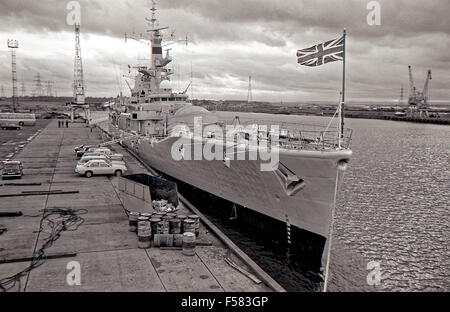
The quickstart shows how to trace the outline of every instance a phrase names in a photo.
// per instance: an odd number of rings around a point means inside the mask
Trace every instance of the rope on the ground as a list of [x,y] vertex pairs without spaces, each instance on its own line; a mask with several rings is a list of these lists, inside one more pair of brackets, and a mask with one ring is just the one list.
[[80,215],[87,213],[87,209],[77,209],[55,208],[51,209],[43,209],[43,216],[40,223],[40,234],[47,234],[45,241],[41,248],[33,254],[33,258],[30,265],[22,271],[9,277],[4,278],[0,280],[0,291],[6,292],[14,288],[18,283],[18,291],[21,291],[21,278],[26,275],[34,269],[40,266],[44,263],[46,258],[45,251],[53,245],[53,243],[61,237],[62,232],[67,231],[75,231],[84,223],[84,219]]

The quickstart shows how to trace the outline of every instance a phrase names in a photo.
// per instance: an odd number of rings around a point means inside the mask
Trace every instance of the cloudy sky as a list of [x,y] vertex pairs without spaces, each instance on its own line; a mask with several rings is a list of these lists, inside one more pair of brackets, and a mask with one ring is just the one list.
[[[184,90],[193,75],[192,96],[201,99],[247,99],[248,76],[253,76],[253,99],[275,101],[337,101],[341,82],[342,62],[337,62],[314,68],[299,66],[296,62],[296,51],[327,40],[338,38],[345,27],[348,33],[347,56],[347,86],[348,98],[353,101],[370,100],[399,100],[401,86],[408,90],[408,64],[412,65],[416,85],[422,89],[428,68],[434,70],[430,96],[433,100],[450,101],[450,0],[379,0],[381,11],[381,26],[371,26],[367,24],[368,0],[157,0],[159,26],[170,26],[170,32],[180,39],[188,37],[189,44],[178,43],[171,46],[174,59],[172,65],[176,73],[168,84],[176,90]],[[11,57],[6,42],[9,38],[18,40],[20,46],[17,52],[18,80],[25,82],[26,93],[30,94],[34,90],[33,81],[39,71],[43,81],[53,81],[59,95],[71,95],[71,82],[73,77],[74,40],[73,27],[66,23],[67,13],[67,0],[0,0],[0,75],[0,84],[9,96],[11,91]],[[81,42],[88,96],[114,96],[121,90],[125,93],[129,92],[123,76],[128,74],[127,66],[148,63],[149,48],[144,44],[129,40],[125,44],[124,33],[145,32],[148,27],[144,17],[150,17],[150,0],[80,0],[82,33]]]

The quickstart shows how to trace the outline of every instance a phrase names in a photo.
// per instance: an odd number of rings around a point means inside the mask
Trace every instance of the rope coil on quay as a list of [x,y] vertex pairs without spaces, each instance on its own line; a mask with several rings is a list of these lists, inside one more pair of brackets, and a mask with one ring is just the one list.
[[[53,245],[53,243],[59,239],[64,231],[75,231],[84,223],[84,219],[79,216],[88,212],[86,209],[75,209],[56,208],[52,209],[44,209],[43,212],[44,213],[40,223],[39,233],[48,234],[48,237],[46,237],[45,242],[39,250],[34,253],[30,265],[20,272],[0,280],[0,291],[6,292],[14,288],[18,282],[18,291],[20,291],[22,287],[21,278],[25,276],[34,269],[42,265],[47,258],[45,252],[49,248]],[[45,229],[47,225],[49,228]]]

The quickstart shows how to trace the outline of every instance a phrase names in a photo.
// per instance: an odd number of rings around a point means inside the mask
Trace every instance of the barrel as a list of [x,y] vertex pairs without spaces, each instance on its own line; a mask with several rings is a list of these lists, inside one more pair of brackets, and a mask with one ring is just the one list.
[[161,219],[158,217],[152,217],[150,220],[152,232],[153,234],[157,234],[158,230],[158,225],[160,221],[161,223]]
[[167,214],[167,213],[163,211],[160,211],[155,214],[161,218]]
[[145,220],[146,221],[139,221],[138,223],[138,227],[137,232],[139,237],[140,233],[144,233],[146,235],[148,233],[152,234],[151,233],[151,223],[149,221]]
[[195,241],[196,237],[194,233],[188,232],[187,232],[183,234],[183,245],[182,243],[183,248],[182,253],[187,256],[194,256],[195,254]]
[[178,218],[174,218],[169,221],[169,233],[172,234],[181,234],[181,223],[179,219]]
[[152,216],[152,214],[150,213],[141,213],[140,215],[141,217],[145,217],[149,220]]
[[192,214],[194,215],[190,215],[187,217],[195,222],[195,233],[197,237],[199,234],[200,221],[199,221],[200,219],[198,215]]
[[155,234],[153,240],[153,246],[156,247],[173,247],[174,240],[174,236],[169,234]]
[[183,224],[184,230],[183,234],[184,233],[188,233],[189,232],[195,234],[195,221],[191,219],[186,219]]
[[185,215],[179,215],[176,217],[180,220],[181,226],[181,233],[184,233],[184,220],[188,219],[187,218],[187,216]]
[[138,218],[138,222],[143,221],[149,221],[149,218],[145,216],[140,215]]
[[176,218],[177,216],[177,214],[172,212],[168,213],[165,215],[168,216],[172,218]]
[[151,229],[150,222],[148,221],[139,221],[138,224],[138,247],[143,249],[150,248],[151,234]]
[[183,235],[181,234],[173,234],[173,246],[176,247],[182,247],[183,245]]
[[164,215],[161,219],[164,220],[168,221],[168,222],[174,218],[174,216],[169,214]]
[[169,224],[168,220],[162,220],[158,223],[157,228],[157,233],[155,234],[169,234]]
[[134,212],[130,212],[129,215],[129,231],[132,232],[137,232],[137,225],[139,214],[140,213]]

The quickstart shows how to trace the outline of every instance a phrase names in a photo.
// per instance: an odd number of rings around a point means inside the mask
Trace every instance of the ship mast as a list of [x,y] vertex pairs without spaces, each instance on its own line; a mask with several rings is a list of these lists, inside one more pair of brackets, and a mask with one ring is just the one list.
[[[135,80],[135,86],[130,90],[135,104],[150,101],[145,97],[150,94],[158,100],[158,95],[165,99],[168,95],[173,96],[174,94],[171,88],[161,88],[161,83],[166,80],[170,81],[170,76],[173,75],[173,69],[167,68],[167,65],[171,63],[172,59],[170,55],[170,49],[165,49],[165,53],[163,53],[163,48],[170,45],[180,42],[184,42],[188,43],[188,39],[176,40],[173,39],[173,33],[171,35],[172,38],[163,44],[165,38],[161,32],[170,27],[159,27],[157,16],[156,0],[152,0],[152,5],[150,9],[150,15],[144,19],[148,22],[148,29],[143,33],[137,34],[133,31],[130,36],[125,33],[125,42],[129,38],[149,46],[151,55],[149,64],[142,66],[134,66],[138,73]],[[183,96],[182,98],[187,99],[183,93],[177,93]]]
[[156,2],[153,0],[152,3],[152,8],[150,9],[152,12],[152,20],[151,18],[152,29],[155,29],[156,27],[156,21],[157,23],[156,16],[156,10],[157,12],[156,6]]
[[145,19],[150,23],[151,29],[146,31],[151,33],[150,39],[151,55],[152,53],[151,61],[151,65],[149,73],[152,77],[151,84],[151,88],[152,92],[165,91],[160,88],[161,81],[170,80],[170,77],[173,73],[171,69],[164,68],[172,61],[168,50],[166,53],[166,57],[163,56],[162,47],[162,41],[163,39],[160,31],[169,28],[165,27],[157,28],[156,7],[156,2],[153,0],[152,2],[151,15],[151,19]]
[[171,69],[165,68],[172,60],[167,50],[165,57],[163,56],[162,45],[163,38],[161,32],[163,30],[168,29],[168,27],[163,27],[157,28],[158,24],[156,15],[157,9],[155,0],[152,0],[152,7],[150,8],[151,14],[151,18],[144,18],[149,24],[150,29],[146,29],[146,34],[136,34],[134,32],[130,35],[125,34],[125,41],[129,38],[149,45],[151,54],[150,67],[142,66],[135,67],[141,74],[150,78],[150,92],[155,93],[163,93],[169,91],[160,89],[160,83],[166,80],[170,80],[170,75],[174,74]]

